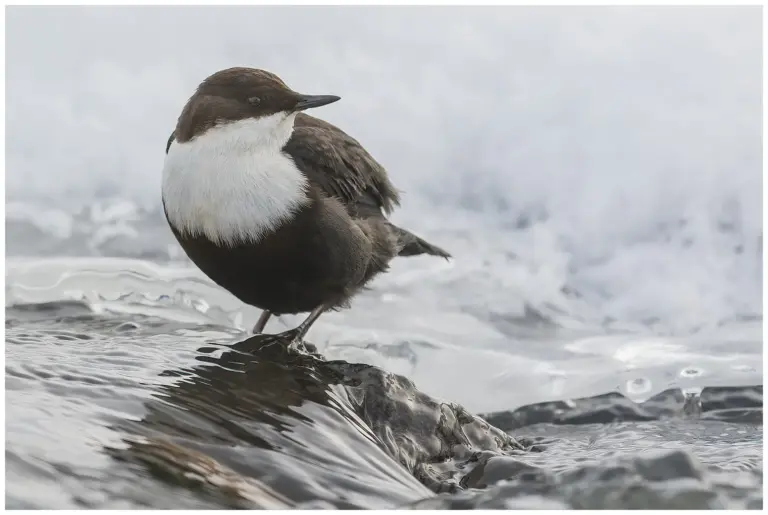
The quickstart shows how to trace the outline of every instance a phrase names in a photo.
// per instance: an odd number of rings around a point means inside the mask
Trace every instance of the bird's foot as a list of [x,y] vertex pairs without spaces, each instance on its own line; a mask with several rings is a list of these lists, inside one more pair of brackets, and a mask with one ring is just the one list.
[[302,339],[300,328],[296,328],[274,335],[274,338],[281,344],[285,346],[287,350],[307,353],[312,354],[317,354],[317,347],[313,344],[306,342]]
[[278,337],[288,342],[287,346],[289,350],[302,351],[313,354],[317,354],[317,347],[313,344],[304,341],[302,337],[300,328],[295,328],[279,334]]
[[304,341],[300,338],[298,330],[292,328],[292,330],[277,334],[267,334],[255,335],[248,339],[241,342],[240,350],[262,354],[266,353],[270,355],[309,355],[317,357],[320,356],[315,345]]

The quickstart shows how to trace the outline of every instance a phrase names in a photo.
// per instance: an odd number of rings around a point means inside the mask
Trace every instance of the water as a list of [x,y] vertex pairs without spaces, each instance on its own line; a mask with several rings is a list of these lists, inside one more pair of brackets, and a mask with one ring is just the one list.
[[460,405],[421,393],[411,380],[373,366],[331,358],[342,353],[328,346],[321,357],[290,355],[265,337],[246,338],[232,327],[96,309],[86,302],[21,304],[7,309],[7,506],[17,508],[169,508],[335,507],[339,508],[456,507],[762,507],[762,388],[671,388],[639,405],[621,394],[522,407],[475,417]]
[[[756,9],[327,9],[191,8],[182,21],[171,8],[13,8],[8,10],[6,269],[6,505],[14,508],[414,507],[583,507],[587,508],[762,507],[762,257],[760,24]],[[211,284],[183,258],[159,210],[159,175],[164,145],[179,108],[201,77],[233,63],[263,66],[310,93],[340,94],[343,100],[317,114],[341,125],[370,149],[406,193],[394,220],[454,253],[455,260],[401,259],[345,312],[324,315],[308,335],[319,356],[288,355],[245,333],[260,314]],[[274,333],[297,324],[299,317],[283,317],[267,326]],[[310,46],[288,35],[299,29],[313,39]],[[197,43],[194,35],[217,35]]]

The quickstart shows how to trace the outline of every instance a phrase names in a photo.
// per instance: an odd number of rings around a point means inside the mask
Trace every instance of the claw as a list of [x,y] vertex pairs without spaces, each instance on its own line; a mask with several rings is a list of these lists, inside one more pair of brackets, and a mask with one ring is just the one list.
[[310,343],[305,342],[302,338],[302,331],[300,327],[281,333],[277,336],[284,341],[288,341],[287,348],[290,350],[309,353],[317,353],[317,347]]

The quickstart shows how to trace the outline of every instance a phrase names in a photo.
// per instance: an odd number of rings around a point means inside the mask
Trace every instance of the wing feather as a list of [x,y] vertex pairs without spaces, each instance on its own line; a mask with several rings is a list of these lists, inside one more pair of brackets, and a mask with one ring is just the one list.
[[298,167],[312,183],[321,189],[326,195],[338,198],[351,212],[363,215],[383,212],[389,214],[395,206],[399,205],[399,194],[388,178],[386,171],[357,141],[336,127],[324,121],[301,113],[297,118],[293,133],[284,150],[293,157]]

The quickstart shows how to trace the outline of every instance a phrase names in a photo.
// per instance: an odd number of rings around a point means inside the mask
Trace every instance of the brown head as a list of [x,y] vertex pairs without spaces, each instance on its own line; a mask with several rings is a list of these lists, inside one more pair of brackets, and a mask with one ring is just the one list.
[[174,136],[176,141],[183,143],[219,124],[250,118],[259,119],[282,113],[289,115],[311,108],[326,105],[339,100],[339,96],[325,95],[307,95],[298,93],[289,88],[278,76],[266,71],[252,68],[236,67],[219,71],[205,79],[199,86],[184,108],[178,120]]

